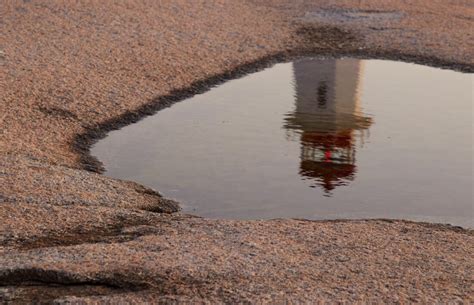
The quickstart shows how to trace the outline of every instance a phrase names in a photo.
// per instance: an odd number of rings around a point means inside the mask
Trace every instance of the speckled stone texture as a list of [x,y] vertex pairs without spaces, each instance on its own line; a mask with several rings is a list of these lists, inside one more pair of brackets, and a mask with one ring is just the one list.
[[349,55],[364,58],[383,58],[408,61],[467,72],[474,72],[474,6],[472,1],[437,0],[395,1],[215,0],[172,1],[132,0],[123,1],[1,0],[0,5],[0,303],[114,304],[119,303],[270,303],[331,301],[394,303],[473,303],[473,231],[442,225],[383,220],[335,221],[274,220],[258,221],[209,220],[179,213],[177,203],[161,197],[159,193],[132,182],[120,181],[100,175],[100,163],[87,154],[90,144],[109,130],[123,126],[228,79],[299,55],[332,56]]

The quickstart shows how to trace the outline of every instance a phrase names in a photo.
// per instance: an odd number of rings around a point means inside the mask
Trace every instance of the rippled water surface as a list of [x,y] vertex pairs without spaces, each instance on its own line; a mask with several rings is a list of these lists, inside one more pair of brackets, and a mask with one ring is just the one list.
[[137,123],[111,133],[93,147],[92,152],[104,165],[108,176],[135,181],[151,187],[182,203],[184,211],[207,217],[251,219],[289,217],[316,219],[357,218],[399,218],[447,223],[473,227],[473,75],[398,62],[348,59],[304,59],[286,63],[229,82],[175,105]]

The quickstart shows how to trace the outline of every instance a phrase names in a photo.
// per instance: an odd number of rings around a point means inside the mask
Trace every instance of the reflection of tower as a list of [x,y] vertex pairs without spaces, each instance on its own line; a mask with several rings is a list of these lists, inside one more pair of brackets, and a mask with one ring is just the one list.
[[313,180],[328,193],[339,185],[345,185],[349,180],[353,180],[356,170],[354,136],[355,131],[367,129],[371,125],[372,119],[363,116],[359,108],[358,89],[362,63],[358,60],[347,59],[343,60],[313,60],[309,59],[300,61],[294,63],[295,84],[296,92],[296,108],[294,112],[288,114],[285,120],[285,128],[294,133],[298,133],[301,143],[301,153],[300,174],[305,178]]

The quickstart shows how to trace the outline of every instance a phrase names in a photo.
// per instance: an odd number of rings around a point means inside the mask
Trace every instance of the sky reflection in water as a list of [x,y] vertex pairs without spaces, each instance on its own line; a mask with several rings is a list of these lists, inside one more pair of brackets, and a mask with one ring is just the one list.
[[208,217],[250,219],[288,217],[315,219],[356,218],[399,218],[448,223],[472,227],[473,185],[472,75],[404,63],[374,60],[336,59],[319,60],[310,58],[283,64],[228,82],[205,93],[179,103],[137,123],[113,132],[93,148],[92,153],[103,162],[109,176],[136,181],[161,191],[164,195],[181,201],[185,211]]

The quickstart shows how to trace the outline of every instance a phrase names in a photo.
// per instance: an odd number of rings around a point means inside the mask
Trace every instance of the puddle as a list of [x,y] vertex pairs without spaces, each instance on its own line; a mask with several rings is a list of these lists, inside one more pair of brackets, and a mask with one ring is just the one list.
[[135,181],[151,187],[182,203],[184,211],[207,217],[242,219],[280,218],[332,219],[345,218],[395,218],[444,223],[473,227],[473,140],[473,75],[404,63],[374,60],[338,59],[304,59],[289,63],[278,64],[273,67],[224,84],[159,112],[155,115],[111,133],[93,147],[92,154],[103,162],[108,176]]

